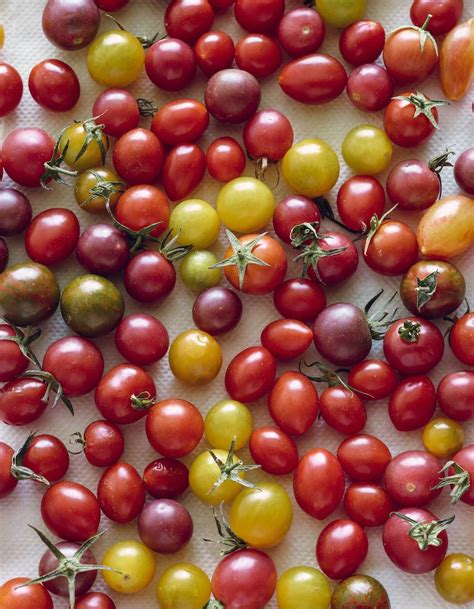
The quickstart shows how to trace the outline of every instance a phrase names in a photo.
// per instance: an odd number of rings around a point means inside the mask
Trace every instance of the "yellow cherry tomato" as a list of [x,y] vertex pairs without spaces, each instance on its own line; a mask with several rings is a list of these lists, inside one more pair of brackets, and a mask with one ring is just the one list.
[[160,609],[203,609],[204,605],[209,601],[211,593],[211,584],[209,578],[206,573],[196,566],[190,563],[183,562],[175,564],[166,569],[157,582],[156,593]]
[[102,560],[102,564],[111,568],[119,572],[106,571],[102,571],[103,578],[109,587],[113,590],[122,593],[136,593],[148,586],[154,577],[156,566],[155,554],[146,545],[134,540],[126,540],[112,545],[105,553]]
[[446,556],[436,570],[434,578],[436,589],[442,598],[451,603],[457,604],[468,603],[474,601],[474,558],[465,554],[459,553],[455,553]]
[[215,242],[219,234],[220,228],[220,222],[218,214],[214,208],[207,202],[201,199],[188,199],[178,204],[173,210],[170,216],[169,225],[172,230],[173,235],[178,235],[177,240],[181,245],[192,245],[197,249],[206,249]]
[[260,180],[250,177],[240,177],[232,180],[223,186],[219,192],[217,200],[217,211],[223,224],[232,231],[244,233],[250,233],[258,231],[266,226],[272,218],[275,205],[275,199],[272,191]]
[[[74,123],[65,130],[60,139],[60,148],[64,155],[64,161],[70,168],[80,173],[88,169],[95,168],[103,165],[105,161],[105,155],[108,149],[109,142],[106,135],[97,130],[97,125],[93,119],[86,120],[88,121]],[[94,131],[94,138],[90,135]],[[81,151],[85,145],[85,151]]]
[[337,28],[344,28],[356,21],[361,19],[364,14],[366,5],[366,0],[316,0],[316,9],[323,19],[327,24]]
[[187,287],[196,292],[201,292],[206,289],[217,285],[221,279],[222,273],[221,268],[210,268],[214,265],[217,264],[218,260],[215,254],[207,250],[193,250],[183,257],[179,270],[181,278]]
[[433,419],[426,424],[423,430],[422,437],[422,441],[427,451],[439,458],[449,458],[462,448],[464,441],[464,431],[460,423],[451,419],[444,417],[439,417]]
[[235,440],[235,449],[239,450],[245,446],[248,442],[253,430],[253,418],[249,409],[243,404],[237,401],[229,399],[225,399],[214,405],[208,412],[205,418],[205,435],[210,445],[215,448],[226,450],[230,445],[233,439]]
[[89,47],[87,57],[87,67],[90,75],[97,83],[109,87],[125,87],[137,80],[143,69],[145,54],[142,45],[136,36],[127,31],[113,30],[104,33],[96,38]]
[[331,588],[327,578],[320,570],[310,567],[302,566],[298,566],[289,569],[283,573],[277,584],[277,600],[279,609],[329,609],[331,598]]
[[181,381],[190,385],[202,385],[210,382],[216,377],[220,370],[222,363],[222,352],[220,347],[216,340],[208,333],[198,330],[192,329],[184,332],[178,335],[174,340],[171,345],[169,353],[169,362],[173,375]]
[[4,27],[1,23],[0,25],[0,49],[3,48],[4,43],[5,39],[5,34]]
[[[230,502],[242,491],[244,487],[235,481],[230,480],[226,480],[214,490],[212,490],[213,486],[219,479],[221,474],[221,470],[212,457],[209,451],[205,451],[195,458],[190,467],[189,474],[189,484],[192,491],[200,500],[209,505],[216,506],[223,502]],[[229,453],[225,450],[216,449],[211,452],[223,463],[226,462]],[[235,454],[232,457],[232,464],[238,463],[239,459]],[[244,472],[239,472],[240,477],[245,478]]]
[[113,171],[105,167],[96,167],[85,171],[77,177],[74,190],[74,195],[77,203],[82,210],[92,214],[101,214],[106,212],[106,197],[97,193],[97,188],[104,188],[108,183],[111,194],[110,197],[110,205],[113,210],[121,194],[121,190],[125,188],[125,185]]
[[305,139],[290,148],[283,158],[281,167],[284,178],[292,189],[297,193],[312,198],[324,195],[330,191],[336,183],[339,176],[339,161],[335,152],[331,146],[322,140],[318,139]]
[[374,175],[383,172],[389,165],[392,157],[393,149],[392,144],[385,132],[381,129],[373,125],[365,124],[356,127],[349,132],[344,139],[342,146],[342,153],[345,161],[355,173],[365,175]]
[[291,526],[293,513],[291,502],[284,488],[280,484],[262,482],[255,488],[246,489],[239,494],[232,503],[229,515],[229,521],[231,529],[250,546],[257,548],[269,548],[277,544],[284,538]]

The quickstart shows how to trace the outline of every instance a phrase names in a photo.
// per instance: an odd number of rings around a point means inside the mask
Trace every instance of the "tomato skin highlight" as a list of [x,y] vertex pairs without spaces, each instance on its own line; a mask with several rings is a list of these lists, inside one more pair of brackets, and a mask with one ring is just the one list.
[[265,396],[270,390],[273,384],[276,372],[276,361],[273,355],[268,350],[263,347],[249,347],[238,354],[232,359],[227,368],[225,376],[225,384],[227,392],[231,398],[240,402],[247,403],[255,401]]
[[332,56],[319,53],[315,53],[304,57],[295,59],[285,65],[279,76],[279,84],[283,91],[290,97],[301,103],[310,104],[326,103],[338,97],[344,89],[347,83],[347,75],[344,68],[340,62]]

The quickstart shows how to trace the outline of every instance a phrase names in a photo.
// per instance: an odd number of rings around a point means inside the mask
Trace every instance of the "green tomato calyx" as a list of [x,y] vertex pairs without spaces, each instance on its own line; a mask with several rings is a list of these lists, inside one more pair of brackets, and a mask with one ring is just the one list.
[[52,179],[64,185],[71,186],[71,184],[62,177],[63,175],[72,177],[76,177],[78,175],[78,171],[67,169],[61,166],[64,161],[66,155],[69,147],[69,139],[61,150],[60,146],[61,138],[68,128],[66,126],[60,133],[54,147],[52,156],[50,160],[44,164],[44,171],[40,179],[40,184],[44,189],[49,190],[48,184]]
[[74,409],[71,401],[64,393],[62,386],[52,374],[41,369],[39,370],[28,370],[21,375],[21,377],[35,378],[45,383],[47,387],[46,392],[42,400],[47,403],[52,391],[54,394],[52,408],[55,408],[60,400],[63,402],[72,415],[74,415]]
[[[238,550],[247,548],[248,546],[246,542],[238,536],[236,534],[232,529],[225,515],[222,502],[219,507],[219,513],[214,506],[213,509],[213,514],[217,530],[220,538],[216,543],[217,543],[223,546],[220,553],[222,556],[228,555]],[[208,539],[203,540],[207,542],[211,542],[214,540]]]
[[[146,36],[135,36],[145,50],[158,41],[164,39],[168,37],[167,34],[160,37],[157,31],[151,38]],[[110,14],[106,13],[106,17],[113,21],[121,31],[128,31],[117,19]]]
[[421,331],[421,326],[419,322],[414,322],[410,320],[405,320],[403,324],[399,327],[398,332],[399,336],[406,342],[415,343],[418,341]]
[[397,96],[391,99],[406,101],[410,103],[414,106],[415,110],[413,118],[414,119],[421,115],[424,115],[435,129],[439,129],[439,125],[433,114],[433,108],[450,105],[446,100],[430,100],[423,93],[416,91],[407,96]]
[[0,336],[0,340],[8,340],[16,343],[22,354],[36,366],[41,369],[41,366],[36,356],[30,346],[33,342],[39,338],[41,334],[41,329],[37,328],[36,329],[29,326],[23,330],[11,322],[4,319],[0,319],[0,322],[9,326],[14,330],[15,334],[11,336],[8,335]]
[[153,398],[149,392],[145,391],[137,395],[131,394],[130,400],[132,407],[137,410],[144,410],[148,409],[155,404],[155,398]]
[[139,110],[140,115],[143,117],[153,117],[156,112],[157,112],[159,108],[153,104],[153,102],[144,98],[137,98],[137,103]]
[[[105,145],[103,140],[104,134],[103,130],[105,126],[104,124],[97,124],[96,121],[100,116],[92,117],[84,121],[74,121],[75,124],[82,125],[85,135],[84,141],[74,160],[74,162],[78,161],[86,152],[92,143],[95,141],[100,150],[102,166],[105,164],[106,154],[109,140],[105,135],[106,143]],[[59,141],[62,140],[60,136]]]
[[453,469],[454,474],[441,477],[439,484],[438,482],[431,490],[442,488],[446,486],[452,486],[452,489],[450,493],[451,501],[452,505],[456,504],[470,487],[471,483],[469,472],[453,461],[448,461],[438,473],[443,474],[451,468]]
[[390,516],[395,516],[401,519],[411,525],[408,534],[410,538],[417,542],[419,549],[423,551],[427,550],[429,546],[439,547],[442,543],[442,541],[438,536],[442,531],[446,530],[449,525],[454,521],[455,517],[454,515],[448,518],[440,520],[435,520],[431,522],[419,522],[408,516],[399,512],[392,512]]
[[429,302],[435,293],[437,289],[437,277],[440,271],[434,271],[422,279],[416,277],[417,286],[415,290],[417,297],[417,301],[416,305],[419,312],[428,302]]
[[24,457],[36,434],[36,432],[32,432],[27,438],[24,444],[18,451],[14,453],[12,460],[11,472],[12,476],[18,480],[31,480],[50,486],[50,482],[43,476],[36,473],[32,470],[22,465]]
[[96,180],[97,184],[89,189],[89,197],[80,204],[81,208],[98,198],[104,198],[106,202],[110,201],[112,195],[119,193],[121,194],[125,191],[126,187],[125,183],[120,181],[111,181],[105,180],[97,171],[90,170],[91,175],[93,175]]
[[387,309],[399,292],[394,292],[382,308],[374,314],[370,315],[370,310],[383,293],[384,289],[382,289],[372,297],[367,303],[364,308],[364,311],[372,338],[375,340],[381,340],[384,338],[386,329],[396,320],[395,317],[398,311],[398,306],[389,314]]
[[[345,369],[341,369],[333,370],[321,362],[316,361],[311,363],[301,362],[299,364],[299,372],[305,375],[310,380],[313,382],[322,383],[326,383],[330,387],[341,386],[353,393],[361,394],[370,398],[374,397],[371,395],[357,390],[351,386],[343,379],[339,373],[349,371]],[[319,376],[313,376],[306,374],[303,370],[303,365],[307,368],[316,367],[322,374]]]
[[208,451],[220,471],[220,475],[208,493],[210,495],[226,481],[229,480],[248,488],[256,488],[255,484],[243,478],[240,474],[256,469],[260,469],[260,465],[253,464],[247,465],[240,459],[234,462],[235,445],[236,441],[235,436],[232,441],[225,461],[223,461],[211,450]]
[[370,225],[362,232],[361,238],[365,237],[364,249],[363,250],[364,255],[367,255],[370,244],[373,238],[379,229],[386,220],[389,220],[389,215],[397,208],[398,204],[396,204],[379,218],[377,214],[373,215],[370,220]]

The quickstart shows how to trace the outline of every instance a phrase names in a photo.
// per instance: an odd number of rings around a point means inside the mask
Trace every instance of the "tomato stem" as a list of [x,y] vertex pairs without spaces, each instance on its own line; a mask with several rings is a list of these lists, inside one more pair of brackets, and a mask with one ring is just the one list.
[[421,326],[419,322],[414,322],[407,319],[403,324],[398,330],[398,334],[404,341],[412,343],[416,343],[418,341],[421,331]]
[[451,468],[454,470],[454,474],[442,477],[438,483],[431,489],[433,490],[443,488],[446,486],[452,486],[452,489],[450,493],[451,501],[452,505],[456,504],[470,487],[471,483],[469,472],[453,461],[448,461],[438,473],[443,474]]
[[364,255],[367,255],[368,249],[373,238],[379,229],[385,221],[389,219],[390,214],[399,206],[396,204],[386,212],[379,218],[377,214],[373,215],[370,220],[369,227],[361,234],[362,235],[353,241],[356,241],[364,237],[366,238],[364,246]]
[[236,439],[234,437],[231,443],[225,462],[216,456],[214,452],[210,450],[208,451],[217,466],[219,467],[220,475],[208,493],[209,496],[226,481],[229,480],[248,488],[257,488],[255,484],[243,478],[240,474],[249,471],[260,469],[260,465],[253,464],[247,465],[240,459],[234,462],[235,445]]
[[137,410],[144,410],[148,409],[155,404],[155,398],[151,397],[151,395],[148,391],[144,391],[137,395],[133,394],[130,396],[130,400],[132,407]]
[[417,296],[417,301],[416,305],[419,312],[427,303],[428,303],[436,292],[437,288],[437,277],[440,272],[436,270],[431,273],[422,279],[420,279],[417,275],[416,279],[417,285],[415,289]]
[[383,288],[368,301],[364,308],[364,312],[367,318],[367,321],[373,340],[382,340],[385,334],[385,330],[396,320],[395,317],[398,311],[398,306],[390,314],[385,310],[392,302],[398,293],[397,291],[390,297],[380,312],[370,316],[369,315],[370,310],[383,293],[384,292]]
[[449,105],[449,102],[442,100],[430,100],[423,93],[416,91],[408,96],[396,96],[392,99],[407,101],[414,106],[415,110],[413,118],[416,119],[419,115],[424,115],[435,129],[439,129],[439,125],[433,114],[433,108]]
[[439,547],[442,543],[442,540],[437,536],[444,530],[454,521],[455,515],[445,519],[439,520],[435,520],[431,522],[419,522],[408,516],[399,512],[392,512],[390,516],[396,516],[411,525],[408,534],[410,538],[416,541],[420,550],[425,551],[431,546]]
[[55,408],[60,400],[64,403],[72,415],[74,415],[74,409],[71,401],[64,393],[62,386],[52,374],[46,371],[41,369],[37,370],[28,370],[21,375],[23,377],[34,378],[46,383],[47,389],[43,401],[48,403],[51,392],[55,394],[53,399],[52,408]]
[[33,470],[22,465],[23,460],[30,445],[36,435],[36,432],[31,432],[20,449],[14,453],[12,460],[11,471],[12,476],[18,480],[33,480],[50,487],[50,482],[43,476],[34,472]]
[[321,216],[328,219],[345,230],[351,233],[356,234],[360,234],[360,231],[348,228],[345,224],[335,218],[334,212],[329,202],[326,198],[321,196],[313,199],[320,212]]
[[0,321],[10,326],[16,334],[12,336],[1,336],[0,340],[8,340],[16,343],[23,355],[39,368],[41,368],[39,361],[30,346],[33,342],[39,338],[42,332],[39,328],[35,329],[29,326],[23,330],[11,322],[5,319],[1,319]]
[[138,98],[136,99],[139,110],[139,112],[142,117],[153,117],[158,110],[158,106],[155,106],[151,101],[144,98]]
[[[213,515],[220,539],[216,542],[224,546],[220,553],[223,556],[228,555],[240,549],[246,549],[248,546],[246,542],[238,536],[236,534],[232,529],[225,515],[223,507],[224,503],[223,501],[219,507],[219,514],[213,506]],[[211,542],[214,540],[208,539],[203,540],[207,542]]]

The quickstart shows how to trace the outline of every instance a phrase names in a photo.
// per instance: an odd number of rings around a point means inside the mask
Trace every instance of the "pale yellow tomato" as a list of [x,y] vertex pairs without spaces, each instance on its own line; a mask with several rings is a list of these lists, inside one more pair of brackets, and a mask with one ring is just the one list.
[[342,153],[345,161],[355,173],[365,175],[374,175],[382,172],[389,166],[393,152],[393,146],[385,131],[375,126],[366,124],[357,126],[348,133],[344,139],[342,146]]
[[219,234],[220,228],[220,223],[219,216],[215,209],[207,202],[201,199],[188,199],[178,204],[173,210],[170,216],[169,225],[172,230],[173,235],[178,235],[177,241],[182,245],[192,245],[197,249],[206,249],[215,242]]
[[237,401],[229,399],[225,399],[214,405],[208,412],[205,418],[205,432],[207,440],[212,447],[227,450],[231,444],[232,440],[235,440],[235,451],[243,448],[248,442],[253,430],[253,418],[249,409],[243,404]]
[[277,587],[277,600],[279,609],[329,609],[331,600],[331,588],[327,578],[320,570],[310,567],[302,566],[298,566],[289,569],[283,573],[278,582]]
[[272,191],[260,180],[250,177],[241,177],[230,181],[221,188],[217,200],[217,211],[223,224],[232,231],[244,233],[250,233],[258,231],[266,226],[272,218],[275,204],[275,199]]
[[198,567],[190,563],[183,562],[175,564],[166,569],[160,577],[157,584],[156,593],[160,609],[203,609],[204,605],[209,601],[211,593],[211,584],[209,578],[205,572]]
[[216,340],[209,334],[200,330],[196,330],[192,329],[179,334],[172,343],[169,352],[169,363],[173,374],[176,378],[189,385],[202,385],[210,382],[216,377],[220,370],[222,363],[222,352],[220,347]]
[[101,571],[104,579],[108,586],[115,591],[122,593],[136,593],[148,586],[154,577],[156,566],[155,554],[145,545],[135,540],[126,540],[115,544],[108,548],[103,557],[101,564],[110,567],[116,571]]
[[223,273],[220,268],[212,268],[219,261],[214,253],[207,250],[192,250],[183,258],[179,268],[181,278],[187,287],[196,292],[201,292],[210,287],[216,286],[219,282]]
[[327,24],[337,28],[344,28],[363,17],[366,6],[366,0],[315,0],[316,4],[315,8],[323,19]]
[[111,30],[97,37],[88,48],[87,61],[87,66],[90,76],[99,84],[109,87],[126,87],[135,81],[140,75],[143,69],[145,54],[142,45],[136,36],[127,31],[119,30]]
[[282,159],[282,173],[289,186],[298,194],[313,198],[326,194],[334,187],[339,176],[339,161],[335,152],[331,146],[321,139],[304,139],[290,148]]
[[[189,474],[189,484],[192,491],[200,500],[207,504],[216,506],[223,502],[230,502],[242,491],[244,487],[235,481],[230,480],[226,480],[214,490],[212,490],[213,486],[218,480],[221,474],[221,470],[212,457],[209,451],[205,451],[195,458],[190,467]],[[228,456],[228,451],[224,450],[216,449],[212,451],[221,462],[225,463]],[[239,459],[234,453],[232,460],[234,464],[238,463]],[[240,472],[240,477],[245,478],[244,472]]]
[[91,139],[88,143],[87,140],[90,131],[96,129],[97,125],[91,118],[90,120],[71,124],[64,132],[60,139],[60,148],[64,154],[64,161],[70,168],[80,173],[88,169],[95,168],[104,165],[105,157],[109,144],[107,136],[104,134],[96,131],[97,139]]
[[433,419],[426,424],[423,430],[422,437],[422,441],[427,451],[439,458],[446,459],[453,455],[462,448],[464,441],[464,431],[462,425],[456,421],[445,417],[439,417]]

